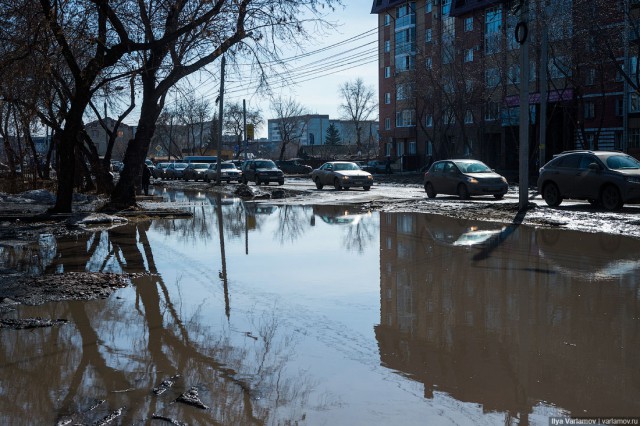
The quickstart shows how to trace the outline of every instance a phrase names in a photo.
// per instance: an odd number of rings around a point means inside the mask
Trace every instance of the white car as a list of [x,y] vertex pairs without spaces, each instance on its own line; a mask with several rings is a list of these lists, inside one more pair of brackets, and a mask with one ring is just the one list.
[[362,187],[366,192],[370,189],[374,181],[373,177],[370,173],[363,170],[354,162],[338,161],[324,163],[320,168],[311,171],[311,178],[319,190],[323,189],[324,185],[332,185],[337,191],[343,188],[348,189],[352,187]]

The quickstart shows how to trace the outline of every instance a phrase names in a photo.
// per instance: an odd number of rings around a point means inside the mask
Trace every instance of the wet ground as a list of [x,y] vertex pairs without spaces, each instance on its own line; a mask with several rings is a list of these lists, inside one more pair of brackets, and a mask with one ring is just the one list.
[[[490,201],[425,200],[416,188],[390,190],[398,199],[387,204],[376,186],[369,192],[327,190],[293,199],[247,202],[210,193],[166,190],[157,185],[157,193],[193,214],[193,218],[151,219],[66,235],[43,234],[35,243],[0,245],[0,266],[16,276],[85,273],[126,274],[127,286],[91,301],[65,300],[34,306],[12,303],[0,319],[8,321],[49,320],[53,323],[31,329],[0,328],[0,421],[5,424],[166,424],[169,419],[177,424],[442,425],[548,425],[553,416],[640,416],[640,375],[637,362],[640,344],[640,240],[616,234],[574,231],[565,225],[531,226],[517,218],[510,199],[498,204]],[[453,217],[410,211],[423,202],[430,208],[477,211]],[[569,205],[567,212],[540,217],[548,222],[566,216],[588,214],[589,210]],[[489,220],[478,205],[506,212],[507,221]],[[633,206],[615,215],[630,228],[634,213]],[[347,197],[373,197],[353,207],[339,200]]]

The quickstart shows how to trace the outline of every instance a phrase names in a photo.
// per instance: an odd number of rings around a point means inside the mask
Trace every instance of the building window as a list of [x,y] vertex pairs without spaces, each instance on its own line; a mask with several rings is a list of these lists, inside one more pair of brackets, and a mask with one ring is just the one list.
[[472,48],[465,50],[464,62],[473,62],[474,54],[474,49]]
[[467,124],[473,124],[473,115],[471,110],[466,110],[465,114],[464,123]]
[[433,127],[433,116],[432,114],[428,114],[425,119],[425,126],[428,127]]
[[391,74],[391,70],[390,66],[386,66],[388,67],[385,67],[384,72],[385,78],[390,78]]
[[623,115],[624,108],[623,103],[623,99],[621,98],[617,98],[615,102],[615,115],[618,117],[622,117]]
[[443,113],[442,120],[444,125],[448,125],[455,124],[456,121],[455,114],[454,110],[452,108],[448,108],[443,111]]
[[397,157],[400,157],[404,155],[404,143],[402,142],[398,142],[396,146],[396,153]]
[[396,90],[396,100],[404,100],[412,98],[413,96],[412,84],[410,83],[402,83],[397,85]]
[[499,69],[497,68],[490,68],[485,71],[485,83],[487,86],[492,88],[497,86],[500,82],[500,76]]
[[497,7],[487,9],[485,15],[485,54],[491,54],[500,52],[502,28],[502,8],[499,6]]
[[390,130],[391,128],[391,119],[389,118],[385,118],[385,130]]
[[408,149],[407,153],[410,155],[414,155],[417,154],[417,144],[415,140],[412,140],[408,142]]
[[425,61],[425,65],[426,69],[431,70],[433,66],[432,62],[432,58],[431,57],[427,57]]
[[404,110],[396,113],[396,127],[411,127],[415,126],[415,110]]
[[428,43],[432,42],[432,30],[431,28],[427,28],[425,34],[425,39],[426,43]]
[[585,78],[585,85],[587,86],[591,86],[595,84],[596,76],[596,72],[595,68],[591,68],[587,70],[587,74]]
[[584,118],[587,119],[591,119],[595,118],[595,103],[593,102],[585,102],[584,105]]
[[464,21],[464,30],[465,32],[469,32],[473,30],[473,17],[466,17]]
[[508,77],[510,83],[515,84],[519,84],[520,82],[520,65],[518,64],[513,64],[509,66]]
[[386,156],[391,156],[392,152],[393,144],[391,143],[387,143],[386,146],[385,153],[386,151]]
[[389,93],[385,93],[385,104],[390,104],[391,102],[391,94]]
[[415,57],[413,56],[406,55],[404,56],[396,56],[396,71],[398,72],[402,72],[412,70],[415,68]]
[[474,85],[473,80],[466,80],[465,83],[465,91],[467,94],[471,94],[473,91]]
[[500,111],[499,104],[496,102],[488,102],[485,109],[485,121],[494,121],[498,119]]
[[631,93],[629,97],[629,112],[631,113],[635,113],[640,112],[640,96],[636,93]]
[[390,40],[385,40],[384,49],[387,53],[391,51],[391,44]]
[[425,13],[430,13],[432,12],[433,2],[432,0],[427,0],[425,6]]
[[629,147],[627,148],[633,148],[635,149],[640,148],[640,129],[636,128],[631,128],[633,129],[629,129]]
[[560,78],[571,77],[572,73],[571,68],[571,62],[569,58],[565,56],[551,58],[549,62],[549,73],[551,78],[555,79]]
[[391,22],[391,16],[389,14],[385,14],[384,17],[384,24],[385,26],[389,26]]

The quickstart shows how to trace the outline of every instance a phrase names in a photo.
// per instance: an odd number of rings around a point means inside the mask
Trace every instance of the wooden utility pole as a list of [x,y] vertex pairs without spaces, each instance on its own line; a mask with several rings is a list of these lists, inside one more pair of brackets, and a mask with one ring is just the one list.
[[525,211],[528,205],[529,155],[529,67],[528,17],[529,13],[528,0],[521,0],[519,9],[520,15],[520,19],[516,27],[515,32],[516,41],[520,44],[520,116],[519,139],[520,148],[519,157],[519,211]]
[[222,151],[223,117],[223,109],[224,101],[223,103],[224,93],[225,67],[225,57],[223,54],[221,61],[221,75],[220,86],[219,103],[218,126],[217,156],[216,165],[216,183],[218,186],[221,182],[221,155]]

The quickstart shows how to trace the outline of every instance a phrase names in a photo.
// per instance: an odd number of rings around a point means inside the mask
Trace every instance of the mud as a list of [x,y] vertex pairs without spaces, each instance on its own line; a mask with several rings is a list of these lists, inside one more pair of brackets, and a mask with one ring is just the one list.
[[117,289],[125,287],[130,284],[131,274],[126,275],[106,273],[70,272],[68,273],[38,276],[24,276],[16,274],[0,275],[0,314],[15,309],[15,304],[39,305],[52,301],[79,300],[91,300],[107,298]]

